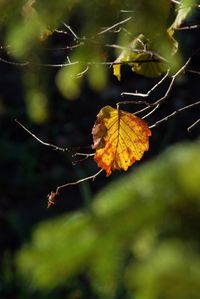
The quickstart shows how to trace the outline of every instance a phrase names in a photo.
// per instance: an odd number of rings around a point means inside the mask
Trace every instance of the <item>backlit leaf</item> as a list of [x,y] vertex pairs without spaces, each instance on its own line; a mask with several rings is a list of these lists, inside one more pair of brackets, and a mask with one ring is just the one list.
[[115,61],[115,63],[113,66],[113,73],[120,81],[121,77],[121,64],[127,62],[130,67],[131,67],[132,71],[138,74],[143,75],[147,77],[157,77],[166,72],[168,68],[166,62],[162,61],[158,55],[153,51],[150,43],[148,39],[146,39],[144,35],[140,34],[138,37],[133,40],[127,48],[123,50],[119,56]]
[[112,170],[118,169],[119,170],[126,170],[136,161],[141,159],[145,151],[148,151],[149,145],[149,136],[151,136],[151,132],[147,125],[145,121],[137,117],[133,114],[117,109],[115,109],[109,106],[104,106],[97,115],[97,119],[94,126],[92,131],[94,143],[92,147],[97,150],[96,151],[94,158],[98,166],[106,171],[108,177],[111,174]]
[[170,31],[174,32],[174,29],[179,28],[185,20],[192,12],[195,6],[196,0],[182,0],[179,6],[178,5],[178,9],[176,17],[174,21],[170,27],[169,30],[172,30]]

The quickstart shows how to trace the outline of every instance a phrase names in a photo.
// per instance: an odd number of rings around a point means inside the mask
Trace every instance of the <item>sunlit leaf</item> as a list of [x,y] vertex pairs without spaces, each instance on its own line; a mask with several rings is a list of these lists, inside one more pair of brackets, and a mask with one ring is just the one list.
[[131,66],[132,70],[138,74],[143,75],[147,77],[155,77],[159,76],[163,73],[166,72],[168,67],[165,61],[160,58],[153,50],[148,39],[146,39],[144,35],[140,34],[138,37],[133,40],[127,48],[123,50],[119,56],[115,61],[115,63],[113,66],[113,73],[120,81],[121,77],[121,64],[127,62],[129,66]]
[[99,113],[96,121],[92,131],[94,144],[93,143],[93,147],[96,151],[94,158],[100,168],[105,169],[108,177],[111,174],[112,170],[118,169],[119,170],[126,170],[136,161],[141,159],[145,151],[148,151],[149,145],[149,136],[151,136],[151,132],[148,127],[145,121],[137,117],[133,114],[117,109],[115,109],[109,106],[105,106]]
[[181,25],[185,20],[191,13],[194,7],[194,5],[196,2],[196,0],[182,0],[179,6],[178,5],[178,9],[176,17],[174,21],[170,27],[170,29],[173,33],[174,31],[174,29],[179,28]]

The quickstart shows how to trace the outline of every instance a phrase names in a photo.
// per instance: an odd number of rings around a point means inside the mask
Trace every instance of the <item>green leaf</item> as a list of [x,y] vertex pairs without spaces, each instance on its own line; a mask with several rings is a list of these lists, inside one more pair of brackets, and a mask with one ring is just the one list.
[[173,30],[180,27],[182,23],[186,20],[186,18],[190,16],[193,11],[193,10],[195,7],[196,0],[182,0],[178,6],[176,18],[175,19],[171,26],[170,25],[169,31],[172,31],[173,33]]
[[167,62],[158,55],[156,51],[153,50],[152,44],[144,35],[140,34],[139,36],[132,41],[128,47],[123,50],[119,57],[115,60],[115,64],[113,66],[113,73],[120,81],[121,77],[121,63],[126,63],[131,67],[133,71],[140,75],[143,75],[147,77],[157,77],[166,72],[169,67]]

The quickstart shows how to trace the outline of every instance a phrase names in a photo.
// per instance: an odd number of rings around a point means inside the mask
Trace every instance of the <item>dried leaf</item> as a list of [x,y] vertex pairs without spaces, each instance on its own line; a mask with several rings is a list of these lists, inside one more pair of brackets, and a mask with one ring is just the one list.
[[57,193],[53,191],[51,191],[51,192],[48,196],[47,194],[48,202],[47,208],[49,208],[53,205],[54,205],[58,198],[58,193]]
[[149,136],[151,136],[151,132],[147,125],[145,121],[137,117],[133,114],[117,109],[115,109],[109,106],[104,106],[97,115],[97,119],[94,126],[92,131],[94,143],[92,147],[97,150],[96,151],[94,158],[98,166],[106,171],[108,176],[111,174],[112,170],[118,169],[119,170],[126,170],[136,161],[141,159],[145,151],[148,151],[149,147]]

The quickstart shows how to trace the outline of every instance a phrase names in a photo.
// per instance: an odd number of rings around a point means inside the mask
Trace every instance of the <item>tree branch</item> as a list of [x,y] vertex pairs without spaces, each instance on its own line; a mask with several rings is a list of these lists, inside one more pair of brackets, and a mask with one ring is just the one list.
[[[148,127],[151,129],[157,127],[157,126],[166,121],[172,117],[176,116],[179,113],[186,110],[194,107],[198,105],[200,105],[200,101],[198,101],[194,103],[183,107],[183,108],[178,109],[174,111],[170,114],[154,123],[154,124]],[[191,126],[196,125],[197,125],[197,123],[196,123]],[[187,128],[190,129],[191,129],[191,127]],[[200,120],[196,121],[199,122]]]
[[197,121],[192,124],[192,125],[187,128],[188,133],[190,133],[196,126],[200,124],[200,119],[197,120]]
[[29,130],[20,122],[16,119],[14,121],[20,125],[24,130],[34,138],[40,143],[45,146],[47,146],[53,148],[55,150],[59,150],[63,152],[69,152],[70,150],[69,148],[65,148],[49,143],[45,142],[39,138]]

